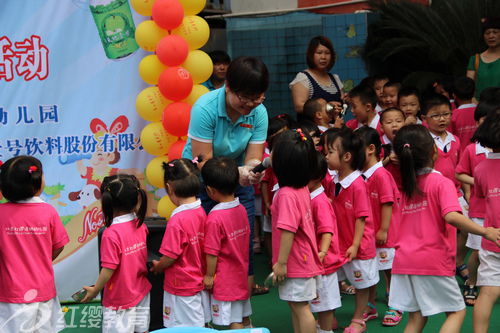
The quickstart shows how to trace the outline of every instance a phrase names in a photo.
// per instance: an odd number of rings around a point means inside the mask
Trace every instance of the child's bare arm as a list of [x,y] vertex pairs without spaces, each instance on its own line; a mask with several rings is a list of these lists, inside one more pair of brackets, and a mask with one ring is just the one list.
[[389,228],[392,215],[392,208],[393,202],[390,202],[382,204],[381,211],[381,222],[380,227],[376,234],[376,244],[385,244],[387,241],[388,230]]
[[294,239],[295,234],[290,231],[282,230],[280,241],[279,253],[277,261],[275,265],[273,265],[273,269],[274,275],[273,280],[273,284],[277,282],[282,283],[286,277],[287,271],[287,262],[292,246]]
[[500,247],[500,229],[496,229],[492,227],[485,228],[475,223],[471,220],[463,215],[457,212],[450,212],[444,216],[446,222],[455,227],[465,232],[474,234],[479,235],[493,242]]
[[217,265],[218,257],[213,255],[207,254],[206,257],[207,267],[207,271],[205,275],[204,276],[203,282],[205,286],[205,289],[212,289],[213,287],[214,279]]
[[98,294],[104,287],[109,280],[113,274],[115,270],[103,267],[100,273],[97,281],[95,285],[93,286],[86,286],[82,287],[87,291],[87,293],[85,297],[81,302],[81,303],[85,303],[94,299]]
[[52,261],[54,261],[60,254],[63,251],[64,247],[63,245],[62,247],[61,247],[57,249],[52,251]]
[[167,256],[163,255],[160,261],[154,260],[152,262],[152,268],[149,270],[152,272],[159,273],[163,273],[165,269],[169,267],[174,264],[175,261],[176,260]]
[[324,259],[328,253],[328,249],[329,249],[332,237],[332,234],[330,233],[322,233],[321,236],[321,244],[320,249],[318,254],[322,262],[324,261]]
[[457,180],[461,183],[470,185],[474,185],[474,178],[468,175],[469,174],[461,173],[455,173],[455,176]]
[[266,216],[270,217],[270,204],[268,188],[269,188],[269,183],[265,181],[262,181],[261,184],[261,189],[262,197],[265,207],[266,210],[265,213]]
[[352,245],[348,248],[346,252],[345,257],[349,259],[349,262],[356,258],[359,247],[363,236],[365,224],[365,217],[361,217],[356,219],[355,223],[355,227],[353,241]]

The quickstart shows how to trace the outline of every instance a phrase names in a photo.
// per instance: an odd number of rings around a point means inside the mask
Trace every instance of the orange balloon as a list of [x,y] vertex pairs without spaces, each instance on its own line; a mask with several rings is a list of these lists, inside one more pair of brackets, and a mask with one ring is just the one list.
[[156,0],[152,7],[152,17],[158,26],[166,30],[171,30],[176,28],[182,23],[184,15],[184,10],[181,4],[178,0]]
[[165,68],[161,74],[158,81],[158,86],[160,90],[164,97],[170,100],[175,101],[179,101],[188,97],[192,90],[193,86],[193,81],[190,73],[184,68],[177,66]]
[[189,48],[187,43],[182,37],[175,35],[169,35],[160,40],[157,46],[156,50],[156,54],[160,62],[169,67],[173,66],[177,66],[183,63],[187,59],[189,52]]
[[185,145],[187,141],[185,140],[179,140],[172,144],[168,151],[168,155],[171,160],[178,159],[182,157],[182,153]]
[[188,131],[190,118],[191,105],[182,101],[178,101],[170,104],[165,109],[162,116],[162,122],[163,126],[167,132],[175,136],[180,137],[186,135]]

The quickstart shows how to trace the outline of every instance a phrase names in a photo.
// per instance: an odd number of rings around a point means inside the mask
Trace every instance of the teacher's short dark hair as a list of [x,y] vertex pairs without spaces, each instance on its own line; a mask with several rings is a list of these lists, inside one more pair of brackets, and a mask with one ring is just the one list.
[[493,18],[488,18],[483,21],[482,24],[482,28],[483,34],[486,30],[491,29],[500,29],[500,17],[491,17]]
[[208,160],[203,166],[201,172],[205,185],[209,186],[224,195],[230,195],[235,192],[239,184],[239,172],[237,163],[231,158],[224,156],[220,156]]
[[269,83],[269,73],[265,64],[259,58],[248,56],[240,56],[233,60],[230,64],[227,70],[226,79],[227,85],[232,92],[245,96],[251,96],[263,94],[268,89]]
[[335,54],[333,45],[330,39],[324,36],[318,36],[313,38],[312,38],[310,42],[307,50],[306,57],[307,64],[309,68],[314,69],[315,67],[314,59],[314,55],[318,46],[321,45],[327,47],[331,53],[331,57],[330,62],[326,68],[327,72],[331,70],[335,63]]

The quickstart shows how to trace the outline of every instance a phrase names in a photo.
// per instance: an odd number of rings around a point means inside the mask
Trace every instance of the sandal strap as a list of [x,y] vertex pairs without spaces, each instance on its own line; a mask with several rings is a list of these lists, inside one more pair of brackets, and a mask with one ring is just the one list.
[[367,306],[373,309],[377,308],[376,307],[373,303],[369,302],[368,301]]
[[397,312],[402,315],[404,314],[404,311],[391,307],[390,306],[386,312],[386,316],[389,313],[393,313]]
[[351,323],[355,323],[363,326],[366,326],[366,323],[361,319],[353,319],[352,318]]

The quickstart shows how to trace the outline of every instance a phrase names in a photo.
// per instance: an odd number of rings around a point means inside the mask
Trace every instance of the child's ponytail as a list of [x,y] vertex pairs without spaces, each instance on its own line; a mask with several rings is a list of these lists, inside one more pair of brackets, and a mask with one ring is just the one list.
[[165,189],[169,185],[173,187],[174,192],[176,196],[184,198],[195,196],[201,192],[200,170],[197,165],[203,161],[202,155],[200,155],[191,160],[184,158],[177,159],[163,164]]
[[434,140],[424,126],[420,125],[409,125],[401,128],[396,135],[394,142],[394,148],[395,152],[398,157],[402,181],[403,192],[408,198],[412,198],[415,194],[419,195],[423,194],[418,187],[417,178],[419,170],[425,167],[433,167],[433,157],[435,146]]

